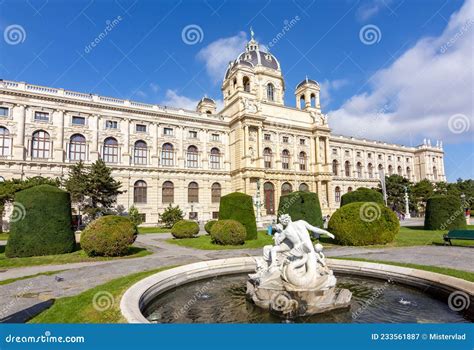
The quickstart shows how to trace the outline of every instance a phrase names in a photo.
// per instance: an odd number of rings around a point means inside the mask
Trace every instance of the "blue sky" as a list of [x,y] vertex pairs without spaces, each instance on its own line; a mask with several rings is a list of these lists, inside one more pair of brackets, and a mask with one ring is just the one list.
[[[431,1],[425,0],[405,1],[383,0],[353,1],[147,1],[99,0],[39,1],[5,0],[0,3],[0,29],[4,35],[0,43],[0,78],[148,102],[191,108],[204,94],[221,101],[220,85],[227,62],[236,57],[249,37],[249,26],[253,27],[257,41],[268,47],[272,41],[271,52],[279,59],[286,82],[286,104],[294,105],[294,86],[307,76],[320,82],[322,91],[321,102],[334,132],[416,146],[425,138],[444,140],[446,174],[450,182],[458,178],[474,178],[473,74],[472,46],[474,29],[472,1]],[[10,36],[16,28],[20,25],[19,37]],[[185,31],[191,36],[182,38]]]

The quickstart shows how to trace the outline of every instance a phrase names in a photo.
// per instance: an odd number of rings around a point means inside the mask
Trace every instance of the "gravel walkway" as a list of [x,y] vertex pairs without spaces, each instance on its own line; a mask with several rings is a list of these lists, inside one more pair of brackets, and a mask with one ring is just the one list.
[[[169,265],[179,265],[199,261],[241,256],[261,255],[261,249],[253,249],[206,251],[182,247],[164,242],[170,234],[148,234],[138,236],[136,244],[151,250],[154,254],[144,257],[100,262],[37,266],[11,269],[0,272],[0,280],[32,275],[43,272],[59,270],[65,270],[56,275],[40,276],[17,281],[6,285],[0,285],[0,318],[4,322],[23,322],[29,318],[50,305],[53,300],[57,298],[76,295],[86,290],[116,278],[143,271]],[[433,246],[418,246],[414,247],[370,249],[365,248],[339,247],[326,250],[326,255],[330,257],[340,256],[413,263],[425,265],[434,265],[466,270],[474,272],[474,248]]]

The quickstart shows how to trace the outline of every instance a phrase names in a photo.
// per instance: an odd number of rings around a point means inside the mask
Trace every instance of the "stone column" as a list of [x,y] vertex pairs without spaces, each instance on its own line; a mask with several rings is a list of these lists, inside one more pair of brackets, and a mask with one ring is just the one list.
[[124,142],[122,152],[122,159],[120,159],[120,162],[125,165],[130,165],[131,163],[130,150],[130,121],[131,120],[127,119],[123,121],[123,128],[125,132],[124,135]]
[[249,133],[249,129],[248,125],[244,124],[243,127],[244,131],[243,147],[242,153],[243,165],[245,167],[247,167],[249,163],[248,160],[247,151],[248,153],[248,146],[249,142],[248,139]]
[[152,138],[152,147],[150,147],[150,165],[154,166],[158,166],[159,152],[158,140],[159,124],[155,123],[151,123],[153,124],[150,124],[150,131]]
[[13,109],[13,113],[12,117],[17,123],[17,130],[14,141],[12,152],[14,159],[19,160],[25,160],[25,148],[26,150],[25,143],[25,121],[26,113],[24,105],[16,105]]
[[229,143],[230,145],[229,139],[230,135],[229,132],[225,132],[223,135],[224,150],[223,163],[223,169],[227,171],[230,171],[230,160],[229,162],[230,156],[230,150]]
[[53,157],[55,161],[60,162],[64,162],[64,110],[58,110],[54,112],[53,118],[53,122],[56,127],[56,135],[53,153]]
[[203,170],[204,169],[209,169],[209,158],[210,150],[207,149],[209,133],[208,135],[208,129],[203,129],[204,135],[203,148],[201,154],[202,154],[201,161]]
[[310,152],[309,159],[310,163],[309,165],[309,169],[313,174],[315,171],[316,157],[316,153],[315,146],[316,148],[315,141],[315,137],[313,136],[311,136],[310,141]]
[[263,166],[263,137],[262,126],[260,126],[258,127],[257,138],[257,164],[256,162],[257,167],[262,168]]
[[182,127],[178,127],[177,132],[178,130],[177,136],[179,140],[179,149],[177,152],[177,163],[176,165],[181,168],[184,168],[184,164],[185,150],[183,149],[184,147],[184,127],[180,126]]

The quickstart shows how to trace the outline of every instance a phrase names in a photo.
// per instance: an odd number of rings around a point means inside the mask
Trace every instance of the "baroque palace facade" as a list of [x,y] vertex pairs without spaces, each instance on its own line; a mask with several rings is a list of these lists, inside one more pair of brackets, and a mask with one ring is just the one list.
[[258,185],[262,202],[262,215],[271,218],[276,212],[280,195],[297,190],[310,190],[318,193],[324,214],[329,214],[338,209],[341,195],[359,187],[377,187],[381,174],[397,173],[415,182],[420,180],[445,181],[442,145],[431,145],[429,141],[418,147],[410,147],[331,134],[326,116],[320,112],[320,84],[307,78],[296,86],[296,107],[284,106],[285,85],[279,62],[272,54],[261,51],[253,37],[247,44],[244,52],[227,67],[222,87],[224,106],[218,113],[214,100],[206,97],[200,100],[195,111],[149,104],[5,80],[0,81],[0,179],[23,178],[36,176],[59,177],[67,175],[69,165],[80,160],[89,164],[100,158],[112,167],[114,177],[122,183],[123,193],[116,202],[127,209],[134,204],[145,217],[146,224],[157,224],[161,212],[171,203],[179,205],[188,217],[202,221],[217,217],[220,196],[236,190],[255,196]]

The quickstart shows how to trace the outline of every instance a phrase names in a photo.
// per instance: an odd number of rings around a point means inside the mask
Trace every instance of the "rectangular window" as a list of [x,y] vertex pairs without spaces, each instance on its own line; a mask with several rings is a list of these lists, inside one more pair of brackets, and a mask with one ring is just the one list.
[[220,135],[218,134],[211,134],[211,140],[214,141],[219,141],[220,139]]
[[212,219],[213,219],[217,220],[219,217],[219,213],[218,211],[214,211],[213,213],[212,211]]
[[142,124],[136,124],[136,132],[142,132],[146,133],[147,131],[147,126]]
[[360,157],[361,156],[361,152],[359,151],[356,153],[357,157]]
[[305,145],[305,141],[307,140],[303,139],[300,139],[300,145]]
[[9,115],[9,108],[7,107],[0,107],[0,116],[4,117],[8,117]]
[[346,156],[350,155],[350,151],[349,150],[345,150],[345,154]]
[[106,127],[106,129],[117,129],[118,127],[118,123],[117,121],[107,120],[105,125]]
[[382,159],[382,155],[380,153],[378,156],[379,161],[380,160]]
[[191,138],[196,139],[198,135],[197,131],[189,131],[189,138]]
[[401,162],[399,161],[401,161],[401,157],[397,157],[397,161]]
[[389,162],[392,158],[391,156],[388,156],[388,157]]
[[288,143],[289,141],[289,137],[287,136],[283,136],[283,143]]
[[73,116],[72,119],[72,124],[75,125],[85,125],[85,117],[77,116]]
[[140,220],[142,223],[146,223],[146,214],[142,213],[139,213]]
[[370,153],[368,153],[367,156],[369,159],[372,158],[372,154]]
[[198,218],[198,213],[196,212],[189,212],[189,219],[192,220],[197,220]]
[[36,121],[49,121],[49,113],[45,112],[35,112],[34,119]]
[[337,149],[333,148],[335,149],[332,149],[332,153],[333,155],[337,155]]
[[173,128],[169,128],[165,127],[164,130],[164,135],[168,136],[172,136],[173,134]]
[[271,141],[271,134],[264,134],[264,140],[267,141]]
[[410,162],[410,158],[406,158],[406,162]]

